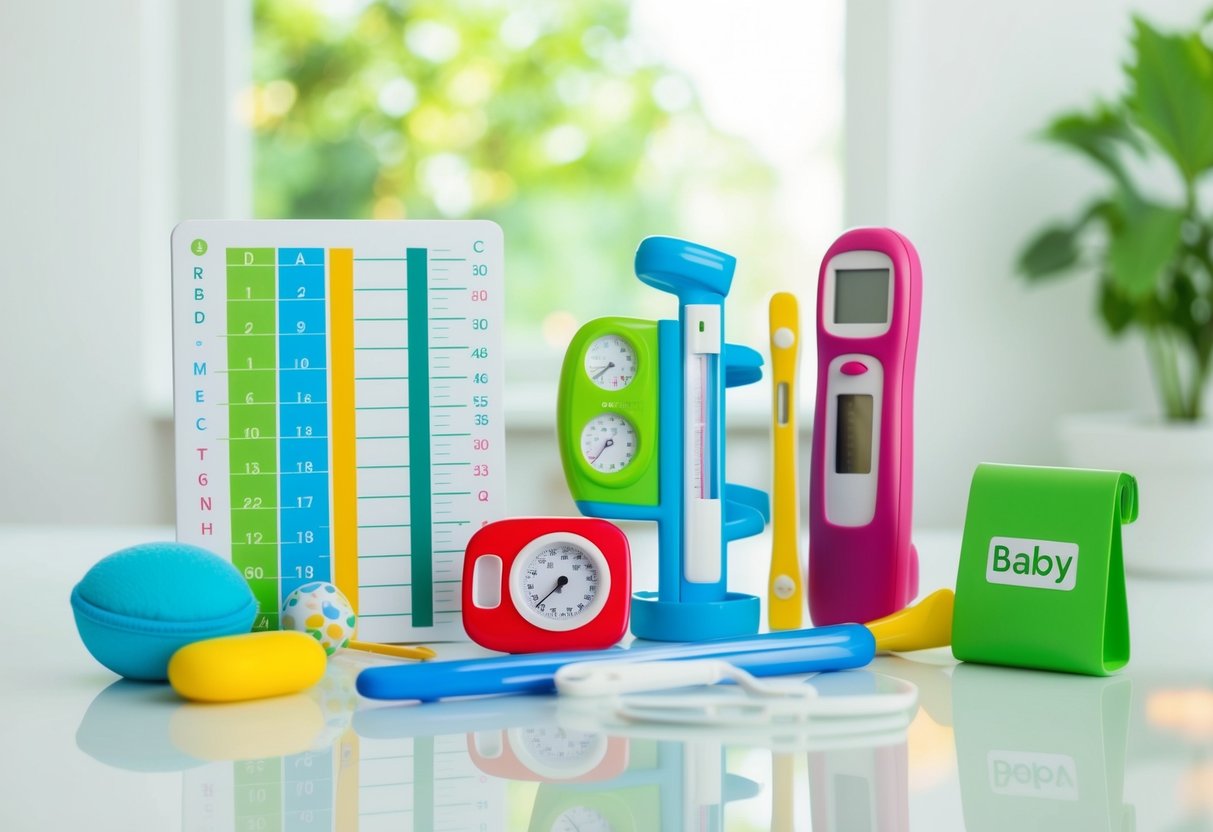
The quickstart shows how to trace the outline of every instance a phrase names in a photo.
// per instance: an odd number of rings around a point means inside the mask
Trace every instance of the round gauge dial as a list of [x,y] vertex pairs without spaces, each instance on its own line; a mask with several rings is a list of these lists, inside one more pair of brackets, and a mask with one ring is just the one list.
[[532,541],[516,559],[511,569],[511,576],[514,605],[520,614],[531,623],[546,630],[565,631],[585,626],[600,613],[610,592],[610,570],[603,552],[594,544],[581,536],[569,533],[544,535]]
[[582,806],[575,806],[567,809],[557,817],[551,828],[551,832],[612,832],[613,828],[606,817],[594,809]]
[[637,439],[635,428],[629,420],[613,413],[604,413],[590,420],[581,431],[581,449],[586,462],[597,471],[604,473],[612,473],[622,470],[635,458]]
[[617,390],[627,387],[635,377],[637,362],[636,351],[630,342],[620,335],[608,334],[595,339],[590,345],[585,355],[585,370],[592,382],[600,388],[608,390]]
[[558,726],[535,726],[522,729],[522,738],[532,760],[540,760],[546,763],[567,769],[574,766],[579,766],[588,760],[601,756],[602,735],[594,733],[566,729]]
[[508,743],[520,763],[532,773],[550,781],[566,781],[585,776],[603,763],[607,756],[610,746],[610,741],[606,734],[569,729],[550,723],[507,729]]
[[579,547],[571,543],[555,543],[532,555],[523,570],[526,603],[538,616],[556,620],[574,618],[583,614],[587,607],[593,604],[598,592],[600,577],[600,567]]

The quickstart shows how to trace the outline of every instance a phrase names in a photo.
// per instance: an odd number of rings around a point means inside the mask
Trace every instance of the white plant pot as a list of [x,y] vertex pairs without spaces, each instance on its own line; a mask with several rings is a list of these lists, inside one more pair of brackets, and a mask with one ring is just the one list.
[[1093,414],[1068,417],[1062,421],[1063,448],[1068,463],[1074,467],[1122,470],[1136,477],[1139,489],[1139,519],[1123,529],[1125,569],[1140,574],[1213,577],[1213,423],[1179,423],[1130,414]]

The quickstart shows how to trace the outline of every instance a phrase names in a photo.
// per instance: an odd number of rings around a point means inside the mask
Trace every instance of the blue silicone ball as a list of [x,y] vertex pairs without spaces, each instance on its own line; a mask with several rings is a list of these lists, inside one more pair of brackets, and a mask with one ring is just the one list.
[[240,573],[231,563],[204,549],[184,544],[166,542],[143,544],[113,553],[94,565],[72,591],[71,602],[79,635],[90,653],[104,666],[127,679],[166,681],[168,660],[178,648],[202,639],[250,632],[257,610],[256,600]]

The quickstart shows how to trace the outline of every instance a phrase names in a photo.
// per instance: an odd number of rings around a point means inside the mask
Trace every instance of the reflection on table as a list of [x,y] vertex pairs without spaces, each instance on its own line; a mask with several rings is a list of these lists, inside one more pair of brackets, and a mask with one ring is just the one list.
[[[969,829],[1126,829],[1133,824],[1133,809],[1124,803],[1125,743],[1132,687],[1128,678],[1095,679],[966,665],[955,667],[897,658],[879,662],[880,673],[860,671],[814,676],[822,695],[881,695],[883,684],[911,682],[918,690],[918,705],[907,713],[760,727],[711,728],[629,723],[603,701],[548,697],[505,697],[369,708],[352,690],[357,667],[334,661],[323,683],[307,694],[249,703],[212,706],[182,703],[165,687],[118,681],[98,693],[77,730],[77,747],[108,766],[135,772],[183,772],[183,829],[193,832],[385,829],[562,830],[800,829],[899,832],[909,828],[909,775],[950,756],[924,746],[954,740],[965,823]],[[1174,722],[1177,711],[1161,699],[1154,719]],[[906,732],[933,738],[910,753]]]

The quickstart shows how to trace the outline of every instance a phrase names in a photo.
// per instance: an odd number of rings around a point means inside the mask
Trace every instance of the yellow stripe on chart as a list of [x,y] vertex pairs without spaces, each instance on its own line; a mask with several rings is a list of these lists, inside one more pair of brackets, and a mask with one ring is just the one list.
[[330,249],[330,358],[332,430],[333,536],[333,581],[347,598],[357,614],[359,606],[358,589],[358,528],[355,399],[353,249]]

